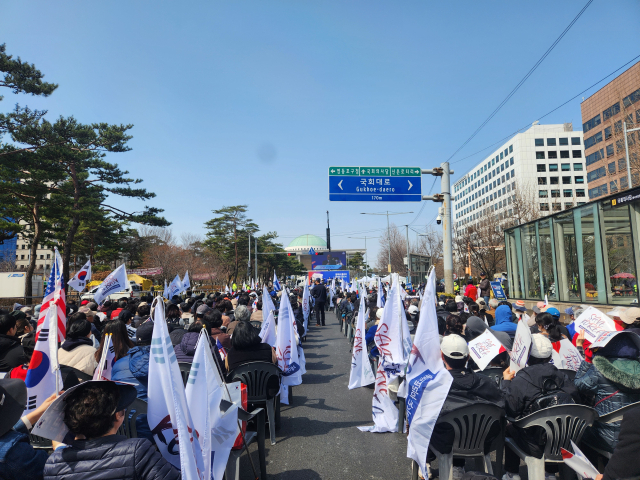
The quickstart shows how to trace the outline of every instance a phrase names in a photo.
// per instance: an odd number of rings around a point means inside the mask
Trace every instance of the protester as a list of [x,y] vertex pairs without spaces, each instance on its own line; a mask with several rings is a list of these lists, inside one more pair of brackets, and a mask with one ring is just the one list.
[[0,372],[8,372],[14,368],[25,364],[25,357],[20,338],[16,336],[17,331],[16,322],[16,318],[8,314],[0,315]]
[[[440,416],[462,407],[484,403],[491,404],[504,408],[504,402],[502,394],[497,385],[487,376],[475,373],[466,366],[469,358],[469,351],[467,343],[464,338],[457,334],[450,334],[441,341],[441,356],[445,367],[453,377],[453,381],[440,413]],[[455,434],[453,428],[448,424],[436,424],[429,445],[439,452],[446,454],[451,452]],[[490,451],[490,445],[501,432],[500,422],[496,422],[492,425],[484,444],[485,454]],[[457,480],[462,478],[464,472],[465,458],[454,458],[452,477]],[[435,460],[435,456],[430,449],[427,459],[428,463]]]
[[[604,475],[599,475],[596,480],[610,480],[640,478],[640,461],[636,461],[640,456],[640,405],[628,411],[621,422],[620,434],[618,442],[604,470]],[[634,462],[629,459],[636,459]]]
[[263,321],[263,316],[262,309],[263,305],[262,300],[258,300],[256,306],[256,308],[252,313],[250,317],[250,321]]
[[137,310],[137,314],[133,317],[133,324],[134,328],[138,328],[141,324],[145,322],[149,319],[150,311],[150,305],[145,302],[141,302],[138,306]]
[[495,324],[492,328],[492,330],[504,332],[508,334],[513,338],[514,337],[517,326],[512,320],[512,312],[510,308],[505,305],[501,305],[496,308],[495,315]]
[[64,399],[64,422],[75,438],[68,446],[55,450],[46,462],[44,470],[44,480],[51,480],[61,478],[92,478],[111,479],[132,478],[144,480],[171,480],[180,478],[180,472],[167,462],[150,441],[144,438],[128,438],[117,433],[125,418],[125,410],[137,396],[135,390],[132,386],[103,381],[101,382],[86,382],[68,394]]
[[239,322],[249,322],[251,314],[248,309],[245,305],[239,305],[235,310],[235,317],[234,321],[230,323],[227,327],[226,334],[232,335],[236,327]]
[[478,307],[479,305],[478,317],[484,319],[489,326],[493,326],[495,322],[494,321],[494,316],[487,312],[489,308],[486,301],[482,298],[477,300]]
[[27,404],[27,388],[23,380],[17,379],[0,379],[0,479],[42,480],[43,470],[49,454],[43,449],[35,449],[30,445],[29,432],[57,396],[53,394],[43,402],[39,407],[22,417]]
[[115,362],[127,356],[130,349],[134,347],[134,343],[129,336],[125,324],[119,320],[114,320],[106,324],[103,332],[103,336],[99,347],[95,353],[95,358],[96,362],[99,362],[104,348],[104,343],[106,340],[106,335],[111,334],[111,344],[113,348]]
[[220,329],[222,326],[222,316],[219,310],[215,309],[204,315],[203,323],[207,328],[210,335],[214,343],[219,341],[222,346],[225,350],[229,350],[231,347],[231,337]]
[[[635,402],[640,402],[640,351],[638,347],[640,340],[634,332],[624,332],[617,335],[606,345],[595,352],[591,364],[583,360],[573,382],[583,398],[585,404],[593,406],[601,416]],[[604,424],[596,420],[592,427],[588,428],[585,432],[582,441],[588,445],[612,453],[617,443],[620,429],[620,422]]]
[[225,360],[225,365],[228,372],[232,371],[239,366],[251,362],[260,361],[277,364],[277,358],[274,350],[269,344],[263,343],[259,335],[259,331],[246,321],[238,322],[231,340],[231,347],[227,352],[227,356]]
[[374,343],[375,335],[382,316],[384,311],[383,307],[377,309],[376,314],[377,319],[374,325],[368,329],[365,335],[365,341],[368,348],[371,348],[369,354],[371,358],[377,357],[379,354],[377,347]]
[[487,277],[485,272],[481,272],[480,275],[481,280],[479,284],[480,295],[484,300],[485,304],[489,303],[491,292],[491,283]]
[[[503,378],[502,387],[505,400],[505,408],[507,416],[516,419],[526,416],[550,405],[579,403],[580,399],[578,392],[566,375],[561,372],[550,362],[553,348],[549,339],[540,334],[533,334],[528,365],[516,373],[509,368],[503,372]],[[542,457],[547,439],[545,431],[542,427],[532,427],[528,429],[520,429],[511,424],[506,428],[506,435],[512,438],[518,446],[522,450],[528,455],[538,458]],[[507,473],[503,476],[503,480],[519,479],[519,472],[520,458],[508,446],[505,450],[505,469]],[[547,477],[554,475],[548,472]]]
[[179,343],[174,346],[175,355],[178,362],[185,363],[192,363],[195,352],[201,331],[203,327],[202,322],[196,321],[189,326],[189,330],[183,334]]
[[310,293],[314,297],[315,301],[314,307],[316,316],[316,326],[325,326],[325,305],[327,296],[326,287],[322,285],[320,279],[317,278],[315,281],[315,285],[311,288]]
[[112,368],[112,380],[125,382],[134,384],[137,391],[137,397],[147,402],[148,373],[150,353],[150,348],[153,332],[154,323],[150,321],[141,325],[136,331],[136,345],[128,350],[125,356],[115,362]]
[[477,288],[474,286],[472,278],[467,281],[467,285],[464,292],[464,296],[470,298],[475,301],[476,300],[478,295],[477,292]]
[[122,310],[126,309],[127,305],[127,301],[126,297],[118,300],[117,304],[117,308],[113,309],[110,313],[107,318],[110,319],[114,319],[118,317]]
[[58,351],[58,360],[60,364],[75,368],[88,375],[92,375],[97,365],[96,354],[96,349],[91,338],[91,324],[84,318],[84,314],[78,313],[75,321],[67,325],[67,336]]

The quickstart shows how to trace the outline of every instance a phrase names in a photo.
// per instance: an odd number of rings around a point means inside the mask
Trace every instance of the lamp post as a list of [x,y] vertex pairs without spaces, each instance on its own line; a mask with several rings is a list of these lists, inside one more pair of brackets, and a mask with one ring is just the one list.
[[368,252],[366,242],[367,238],[372,239],[376,238],[380,238],[379,236],[377,237],[370,237],[366,236],[364,237],[349,237],[347,238],[360,239],[364,239],[365,241],[365,276],[367,276]]
[[361,212],[361,214],[366,215],[387,215],[388,243],[388,273],[391,273],[391,249],[390,228],[389,215],[411,214],[415,212],[391,212],[387,211],[380,213],[369,213]]
[[625,120],[623,123],[623,131],[625,146],[626,165],[627,169],[628,183],[628,189],[631,189],[633,187],[632,180],[630,163],[630,159],[628,145],[628,140],[627,136],[628,132],[640,131],[640,128],[631,129],[627,129],[626,122]]

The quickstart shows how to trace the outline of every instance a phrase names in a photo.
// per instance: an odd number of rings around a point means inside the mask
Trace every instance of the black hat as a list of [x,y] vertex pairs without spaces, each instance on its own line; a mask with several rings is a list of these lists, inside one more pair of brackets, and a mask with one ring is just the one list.
[[26,405],[27,399],[27,389],[24,381],[20,379],[0,379],[0,437],[12,429],[12,428],[21,417]]
[[154,323],[150,320],[141,324],[136,330],[136,343],[139,345],[147,345],[151,344],[153,333]]

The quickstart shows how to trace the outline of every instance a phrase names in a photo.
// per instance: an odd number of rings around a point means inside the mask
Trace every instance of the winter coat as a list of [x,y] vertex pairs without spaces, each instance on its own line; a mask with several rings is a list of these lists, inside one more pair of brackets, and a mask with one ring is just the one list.
[[29,442],[28,430],[22,420],[19,420],[17,424],[0,438],[0,479],[42,480],[43,476],[43,469],[48,456],[45,450],[37,450],[32,447]]
[[[374,325],[368,329],[365,335],[365,341],[367,345],[368,346],[373,343],[375,338],[375,333],[376,335],[378,325]],[[378,351],[377,346],[374,345],[370,351],[370,355],[371,357],[375,357],[379,355]]]
[[479,403],[486,403],[499,406],[503,409],[505,403],[501,392],[496,383],[488,376],[476,373],[468,369],[453,369],[448,371],[453,376],[453,381],[440,414],[441,415],[462,407]]
[[250,317],[250,321],[263,321],[263,315],[262,310],[254,310]]
[[0,372],[8,372],[14,368],[24,364],[26,359],[19,337],[4,334],[0,334]]
[[[591,364],[585,361],[581,363],[574,380],[574,384],[582,396],[585,403],[594,407],[600,416],[604,415],[627,405],[640,401],[640,364],[638,360],[619,358],[608,358],[599,355],[595,355]],[[620,422],[605,424],[596,420],[587,435],[587,443],[597,443],[593,446],[612,452],[617,443],[620,432]]]
[[310,291],[311,295],[315,298],[315,302],[324,304],[326,302],[327,296],[326,287],[321,284],[317,284],[312,287]]
[[95,358],[96,349],[93,345],[93,342],[88,338],[78,338],[76,339],[67,339],[58,351],[58,360],[61,365],[66,365],[77,369],[89,375],[92,375],[98,363]]
[[469,284],[465,289],[464,294],[466,297],[470,298],[475,301],[477,298],[477,288],[473,285]]
[[611,457],[605,468],[603,480],[613,480],[623,478],[636,478],[640,477],[640,462],[636,461],[629,461],[629,459],[638,459],[640,455],[640,407],[636,407],[626,413],[622,422],[619,436],[619,440]]
[[482,297],[490,296],[491,289],[491,285],[489,279],[485,278],[479,283],[480,293]]
[[511,335],[515,335],[515,333],[517,326],[512,320],[512,313],[509,307],[505,305],[500,305],[495,311],[495,324],[492,328],[492,330],[505,332]]
[[134,438],[129,439],[120,435],[110,435],[104,437],[88,440],[76,440],[68,447],[54,451],[46,462],[44,470],[44,480],[51,480],[62,478],[66,480],[87,480],[97,478],[104,480],[115,479],[148,480],[172,480],[181,478],[180,472],[167,462],[162,455],[148,439]]
[[217,344],[218,340],[223,348],[227,351],[231,349],[231,337],[218,328],[211,328],[211,338],[213,342]]
[[112,380],[117,381],[129,382],[135,385],[137,392],[137,398],[147,401],[148,374],[150,351],[150,346],[137,346],[130,349],[127,354],[113,365],[112,372]]
[[180,344],[176,345],[174,349],[176,357],[178,362],[187,363],[192,363],[198,341],[199,335],[201,335],[197,332],[186,332],[182,337]]

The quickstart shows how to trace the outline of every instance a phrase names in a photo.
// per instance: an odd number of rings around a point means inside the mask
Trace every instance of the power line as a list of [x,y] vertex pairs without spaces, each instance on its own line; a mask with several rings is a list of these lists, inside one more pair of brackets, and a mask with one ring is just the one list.
[[[553,109],[541,116],[537,118],[538,121],[543,119],[582,95],[607,79],[633,62],[640,58],[640,55],[638,55],[588,87]],[[532,124],[528,123],[512,133],[488,146],[478,151],[459,160],[450,163],[453,164],[458,163],[474,156],[498,144],[502,143],[530,126]]]
[[448,162],[452,158],[473,139],[509,100],[535,71],[562,39],[593,1],[594,0],[589,0],[588,2],[553,43],[522,79],[507,96],[489,116],[476,130],[447,160]]

